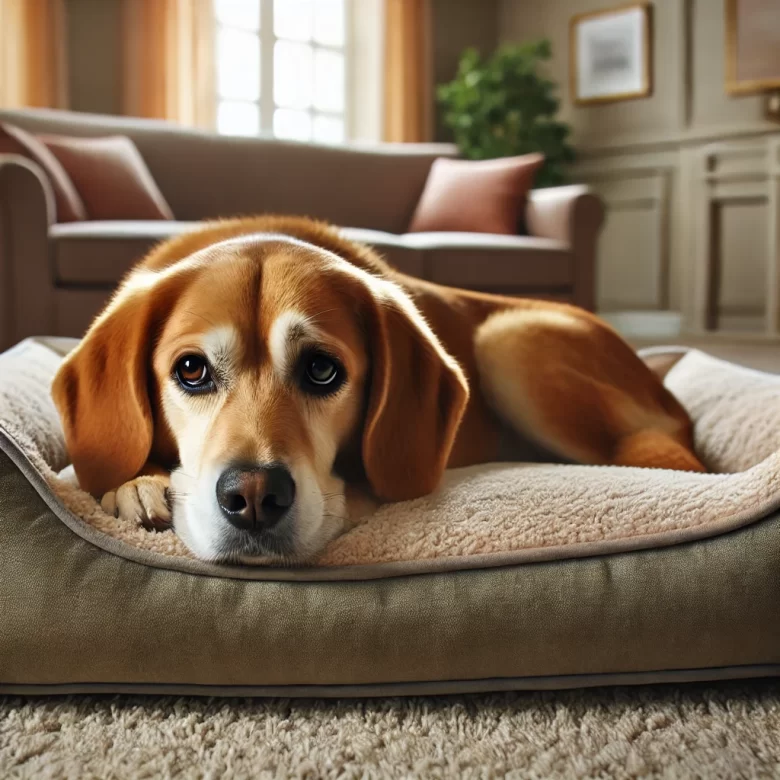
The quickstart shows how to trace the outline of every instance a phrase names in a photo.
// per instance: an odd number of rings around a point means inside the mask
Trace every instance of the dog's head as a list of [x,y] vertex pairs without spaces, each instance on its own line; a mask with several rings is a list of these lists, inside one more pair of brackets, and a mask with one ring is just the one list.
[[343,472],[358,474],[380,499],[394,501],[418,497],[434,489],[443,473],[468,394],[466,379],[401,288],[311,244],[278,236],[257,235],[216,244],[160,270],[139,269],[131,275],[57,374],[52,391],[64,425],[67,444],[81,487],[98,496],[134,478],[148,461],[172,467],[173,522],[177,532],[199,558],[255,562],[305,559],[341,530],[345,510]]

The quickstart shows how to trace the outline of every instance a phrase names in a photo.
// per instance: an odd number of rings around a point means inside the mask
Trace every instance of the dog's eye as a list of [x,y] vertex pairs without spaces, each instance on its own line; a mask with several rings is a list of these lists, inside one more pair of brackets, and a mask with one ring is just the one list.
[[303,383],[303,389],[309,393],[323,395],[335,392],[343,382],[343,371],[340,365],[336,360],[321,352],[314,352],[305,357],[304,362]]
[[176,364],[174,372],[177,380],[183,389],[190,391],[207,391],[213,388],[213,382],[207,361],[204,357],[196,354],[188,354],[179,359]]

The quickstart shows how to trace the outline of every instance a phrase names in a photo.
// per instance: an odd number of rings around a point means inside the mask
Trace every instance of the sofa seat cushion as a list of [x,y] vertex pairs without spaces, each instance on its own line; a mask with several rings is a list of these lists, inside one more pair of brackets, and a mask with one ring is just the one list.
[[[362,228],[345,227],[341,230],[347,238],[372,246],[394,267],[404,273],[443,284],[485,290],[516,291],[548,290],[572,285],[572,258],[567,244],[556,240],[532,237],[449,232],[412,233],[400,235]],[[54,247],[54,259],[57,283],[62,286],[115,286],[128,270],[159,242],[196,227],[199,223],[180,221],[89,221],[51,226],[50,234]]]
[[370,229],[346,227],[342,229],[342,234],[350,240],[365,244],[373,248],[393,267],[403,273],[422,278],[425,270],[423,252],[419,249],[405,240],[405,236]]
[[571,286],[573,282],[573,268],[571,250],[565,242],[528,236],[447,232],[407,233],[400,237],[406,246],[419,250],[425,257],[426,278],[441,284],[487,291],[499,288],[502,292],[540,290]]
[[502,292],[540,290],[570,287],[573,282],[572,255],[567,243],[556,240],[526,236],[455,232],[426,232],[398,235],[360,228],[345,228],[342,233],[350,239],[368,244],[378,250],[391,265],[403,272],[438,283],[488,291],[494,289]]
[[[89,221],[73,224],[51,226],[50,236],[54,245],[54,259],[57,282],[62,285],[89,285],[114,286],[134,264],[140,260],[156,243],[196,227],[200,223],[185,221]],[[400,236],[381,231],[358,228],[346,228],[342,231],[347,238],[367,244],[377,249],[391,265],[403,272],[416,276],[423,276],[423,253]]]
[[57,284],[66,286],[74,285],[114,287],[132,266],[137,262],[157,243],[195,227],[198,223],[192,222],[150,220],[146,221],[92,221],[53,225],[50,229],[50,236],[53,246],[55,274]]

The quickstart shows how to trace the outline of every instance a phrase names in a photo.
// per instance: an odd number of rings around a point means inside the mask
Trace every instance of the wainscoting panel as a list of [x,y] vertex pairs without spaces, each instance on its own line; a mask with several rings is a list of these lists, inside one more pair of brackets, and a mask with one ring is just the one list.
[[766,198],[739,197],[721,199],[715,207],[720,211],[717,219],[720,265],[715,303],[716,311],[716,329],[757,331],[761,329],[765,315],[765,269],[767,254],[767,226],[768,210]]
[[598,165],[583,165],[578,170],[578,178],[590,185],[604,200],[607,216],[599,246],[599,264],[597,278],[597,304],[600,311],[608,312],[628,309],[651,310],[665,309],[668,305],[671,245],[670,208],[675,164],[662,156],[653,160],[620,160],[600,161]]
[[697,185],[695,189],[695,207],[697,212],[691,295],[692,307],[687,313],[686,330],[693,333],[712,332],[748,332],[773,337],[780,336],[778,325],[778,222],[778,138],[770,136],[747,142],[712,144],[696,151]]
[[739,139],[723,141],[691,138],[663,144],[635,144],[628,148],[582,152],[572,175],[591,186],[605,201],[606,219],[598,250],[598,307],[603,313],[633,311],[680,311],[685,334],[748,334],[780,340],[780,133],[760,132]]
[[608,220],[600,242],[600,263],[597,281],[597,303],[599,310],[605,312],[626,309],[651,309],[660,308],[659,303],[661,292],[658,211],[655,206],[645,207],[620,204],[611,206]]

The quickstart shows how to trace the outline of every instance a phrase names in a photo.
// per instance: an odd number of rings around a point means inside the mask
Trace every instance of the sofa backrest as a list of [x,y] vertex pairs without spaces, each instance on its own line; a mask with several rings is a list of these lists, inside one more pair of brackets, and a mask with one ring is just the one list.
[[167,122],[124,117],[113,117],[43,109],[0,111],[0,120],[16,124],[32,132],[78,136],[127,135],[134,141],[178,220],[193,220],[266,212],[303,214],[342,225],[401,233],[406,231],[434,158],[455,155],[455,147],[443,144],[400,144],[325,146],[267,139],[230,137],[184,128]]

